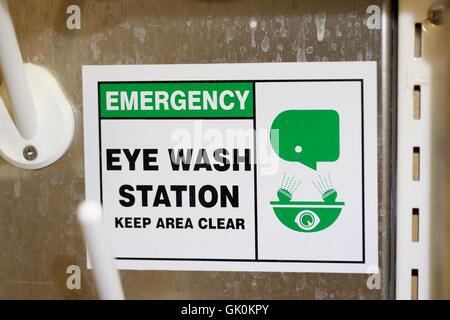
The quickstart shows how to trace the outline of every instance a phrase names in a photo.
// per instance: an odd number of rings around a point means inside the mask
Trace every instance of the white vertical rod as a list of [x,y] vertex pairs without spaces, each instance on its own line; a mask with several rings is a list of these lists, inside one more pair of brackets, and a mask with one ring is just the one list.
[[37,117],[28,83],[26,77],[21,52],[18,43],[14,27],[6,0],[0,0],[0,66],[12,106],[12,110],[15,120],[17,128],[24,138],[29,139],[33,138],[37,131],[38,127],[38,122]]
[[103,221],[101,207],[97,202],[85,201],[78,207],[78,217],[88,249],[89,258],[93,266],[96,283],[101,299],[106,300],[124,300],[124,295],[119,274],[115,266],[115,262],[112,255],[112,250],[110,248]]

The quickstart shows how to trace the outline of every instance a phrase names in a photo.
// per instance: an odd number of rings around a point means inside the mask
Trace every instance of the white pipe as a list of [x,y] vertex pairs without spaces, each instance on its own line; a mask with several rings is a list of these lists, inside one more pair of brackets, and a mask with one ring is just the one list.
[[119,274],[115,266],[115,263],[106,233],[103,221],[101,207],[98,203],[90,201],[85,201],[78,207],[78,217],[88,249],[89,258],[93,266],[96,283],[101,299],[106,300],[124,300],[124,295]]
[[22,57],[11,17],[6,0],[0,0],[0,66],[12,106],[13,115],[18,129],[24,138],[29,139],[33,138],[38,129],[38,123],[36,111],[34,107],[32,98],[28,83],[25,74]]

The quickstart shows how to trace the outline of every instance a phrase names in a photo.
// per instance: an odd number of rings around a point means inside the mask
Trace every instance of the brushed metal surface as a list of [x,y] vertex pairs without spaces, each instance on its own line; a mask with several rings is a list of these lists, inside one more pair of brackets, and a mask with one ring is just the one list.
[[[13,167],[0,159],[0,298],[9,299],[80,299],[97,298],[91,272],[86,269],[85,249],[75,215],[75,209],[84,196],[83,139],[81,66],[87,64],[149,64],[299,61],[377,61],[379,65],[378,121],[379,125],[379,251],[381,274],[381,289],[369,289],[366,284],[368,275],[340,274],[207,272],[121,271],[126,297],[132,299],[170,298],[175,299],[253,298],[370,299],[386,299],[391,297],[390,187],[391,183],[390,149],[391,145],[390,56],[390,1],[377,0],[325,1],[263,0],[236,1],[176,0],[156,1],[136,0],[73,0],[20,0],[9,2],[25,61],[36,63],[46,67],[56,76],[73,105],[76,121],[75,139],[67,154],[52,166],[38,171],[27,171]],[[81,7],[82,21],[81,30],[66,30],[66,7],[71,4],[77,4]],[[384,7],[385,16],[381,29],[369,30],[366,25],[369,5]],[[81,266],[81,290],[69,290],[66,286],[66,268],[70,265]],[[257,21],[256,31],[248,26],[253,19]]]

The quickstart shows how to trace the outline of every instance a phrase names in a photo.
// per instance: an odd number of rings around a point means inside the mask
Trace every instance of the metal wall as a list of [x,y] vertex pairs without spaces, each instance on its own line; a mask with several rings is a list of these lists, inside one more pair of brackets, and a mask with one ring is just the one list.
[[[379,65],[379,120],[379,250],[381,274],[381,289],[369,289],[366,284],[368,275],[334,274],[210,272],[121,271],[126,297],[130,299],[177,298],[196,299],[237,298],[385,299],[391,297],[390,184],[391,180],[390,149],[391,132],[390,53],[390,2],[379,0],[350,0],[346,1],[326,0],[251,0],[247,1],[179,0],[152,1],[142,0],[14,0],[10,5],[24,60],[45,66],[56,76],[73,105],[76,121],[76,132],[72,146],[64,157],[48,168],[36,171],[27,171],[13,167],[0,158],[0,298],[60,299],[65,298],[97,298],[91,272],[86,269],[85,249],[75,215],[75,209],[84,196],[83,139],[81,66],[87,64],[153,64],[297,61],[377,61]],[[82,21],[81,30],[68,30],[66,26],[66,8],[72,4],[80,5]],[[384,16],[382,28],[370,30],[365,24],[369,16],[367,9],[371,4],[383,7]],[[66,268],[70,265],[81,266],[81,290],[69,290],[66,286]],[[249,27],[251,19],[258,21],[256,31]]]

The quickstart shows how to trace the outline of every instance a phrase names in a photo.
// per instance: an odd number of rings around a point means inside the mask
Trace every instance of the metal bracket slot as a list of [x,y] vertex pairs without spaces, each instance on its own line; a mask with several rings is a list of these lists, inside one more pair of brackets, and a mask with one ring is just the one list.
[[422,24],[420,23],[416,23],[415,26],[415,37],[414,56],[416,58],[420,58],[422,55]]
[[414,98],[413,107],[413,119],[416,120],[420,120],[421,114],[421,89],[420,85],[415,85],[413,91],[413,100]]
[[418,269],[412,269],[411,272],[411,300],[418,300],[419,284],[419,273]]
[[412,211],[412,223],[411,236],[411,240],[414,242],[419,242],[420,218],[419,209],[417,208],[413,208]]

